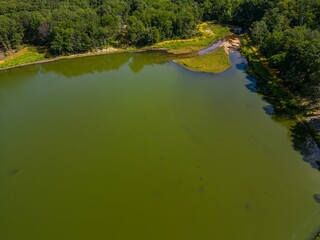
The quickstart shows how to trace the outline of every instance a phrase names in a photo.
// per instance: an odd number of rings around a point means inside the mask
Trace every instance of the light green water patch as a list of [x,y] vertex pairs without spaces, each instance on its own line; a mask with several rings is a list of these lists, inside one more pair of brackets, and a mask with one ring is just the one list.
[[27,239],[38,240],[97,239],[182,240],[217,239],[262,240],[307,239],[318,229],[320,220],[320,206],[314,197],[320,190],[320,175],[294,148],[289,130],[292,123],[277,124],[264,110],[269,106],[249,86],[250,82],[241,67],[233,67],[222,74],[204,74],[191,72],[171,62],[166,62],[160,53],[149,54],[127,54],[93,57],[27,67],[0,73],[0,239],[16,240]]

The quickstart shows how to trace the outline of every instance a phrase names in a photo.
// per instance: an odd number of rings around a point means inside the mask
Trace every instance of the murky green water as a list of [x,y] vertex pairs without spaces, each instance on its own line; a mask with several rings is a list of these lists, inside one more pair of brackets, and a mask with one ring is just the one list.
[[[241,64],[235,66],[226,72],[218,75],[194,73],[186,70],[172,62],[166,62],[165,57],[158,53],[143,54],[121,54],[80,59],[27,67],[0,73],[0,239],[7,240],[130,240],[287,240],[291,239],[306,240],[320,227],[320,205],[315,198],[315,194],[320,194],[320,173],[304,160],[302,155],[294,150],[288,123],[277,123],[266,113],[270,107],[256,93]],[[240,61],[235,54],[232,61]]]

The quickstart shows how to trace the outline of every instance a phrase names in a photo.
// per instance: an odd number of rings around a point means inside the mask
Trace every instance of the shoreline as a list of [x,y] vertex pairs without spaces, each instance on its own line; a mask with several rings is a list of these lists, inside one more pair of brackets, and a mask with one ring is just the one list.
[[186,66],[182,64],[181,64],[175,60],[173,60],[171,61],[178,65],[187,70],[195,73],[200,73],[215,74],[219,74],[223,73],[232,67],[232,65],[228,67],[228,68],[222,71],[216,72],[211,72],[205,71],[195,70],[191,68],[189,68]]
[[[54,62],[62,60],[66,60],[82,58],[89,57],[107,55],[111,54],[126,53],[130,52],[131,53],[148,52],[159,51],[163,51],[170,55],[180,57],[184,55],[190,54],[191,53],[184,54],[170,53],[170,49],[164,48],[154,48],[146,47],[139,49],[129,49],[115,48],[111,47],[103,50],[98,50],[95,52],[91,52],[61,56],[59,56],[42,60],[20,64],[12,66],[0,68],[0,72],[18,68],[41,64]],[[234,46],[227,41],[229,40],[225,40],[218,46],[223,48],[228,55],[231,50]],[[179,63],[175,60],[172,60],[181,66],[187,69],[195,72],[214,73],[221,73],[230,68],[220,72],[214,72],[198,71],[187,67]],[[222,40],[221,38],[217,41],[212,43],[208,46],[198,50],[193,53],[196,57],[199,52],[207,49]],[[218,49],[212,51],[205,54],[212,53]],[[239,45],[236,46],[239,47]]]
[[0,66],[0,72],[3,71],[19,68],[34,65],[41,64],[59,61],[61,60],[65,60],[81,58],[89,57],[93,56],[97,56],[113,54],[119,53],[132,52],[142,52],[145,50],[131,50],[115,48],[112,48],[111,50],[96,52],[91,52],[76,54],[69,55],[63,56],[59,56],[42,60],[31,62],[20,64],[13,66],[5,67],[1,68]]
[[230,60],[230,53],[240,50],[241,44],[240,39],[238,35],[231,33],[224,37],[219,39],[205,48],[201,49],[196,52],[198,55],[189,58],[185,58],[174,60],[175,63],[192,72],[217,74],[225,72],[233,66]]
[[270,68],[268,62],[261,60],[261,56],[258,50],[253,46],[248,37],[245,35],[241,38],[243,47],[242,47],[240,52],[247,60],[249,65],[248,74],[256,79],[258,83],[259,92],[264,95],[269,102],[275,109],[275,115],[282,117],[287,117],[294,120],[297,124],[301,124],[304,126],[306,133],[308,133],[320,149],[320,114],[314,114],[307,109],[296,100],[286,87],[282,85],[274,70]]
[[[182,39],[166,40],[155,44],[151,46],[147,46],[140,48],[133,47],[121,48],[107,47],[103,49],[92,49],[91,51],[83,53],[57,56],[45,58],[40,60],[15,64],[12,60],[7,60],[9,64],[13,62],[12,66],[1,67],[1,63],[6,64],[6,57],[0,62],[0,72],[17,68],[63,60],[73,59],[94,56],[106,55],[110,54],[131,52],[133,53],[140,52],[163,51],[172,56],[176,56],[177,59],[185,57],[186,58],[195,57],[199,55],[205,55],[214,51],[209,48],[221,41],[219,46],[224,48],[227,54],[232,46],[232,36],[236,34],[230,33],[230,27],[227,32],[224,26],[210,22],[204,22],[197,25],[197,29],[201,36],[197,36],[189,39]],[[20,50],[11,55],[7,56],[7,58],[11,56],[17,55],[25,49],[37,46],[30,46],[26,45]],[[174,47],[169,44],[179,44],[178,48]],[[191,51],[184,52],[185,49],[190,49],[196,47]],[[198,46],[200,39],[202,43]],[[214,41],[209,42],[207,41],[211,39]],[[239,43],[237,47],[239,47],[240,41],[238,41]],[[204,54],[200,53],[204,51]]]

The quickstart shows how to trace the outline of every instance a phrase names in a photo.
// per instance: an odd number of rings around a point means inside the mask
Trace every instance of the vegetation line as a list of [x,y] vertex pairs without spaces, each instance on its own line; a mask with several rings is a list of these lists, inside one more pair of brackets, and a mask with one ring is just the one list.
[[64,56],[50,57],[46,59],[27,62],[20,64],[16,64],[16,66],[14,62],[10,63],[13,65],[11,66],[5,67],[1,67],[1,62],[0,65],[0,71],[3,71],[18,68],[33,65],[37,64],[48,63],[63,60],[73,59],[86,57],[103,55],[119,53],[139,51],[140,50],[136,50],[128,49],[130,50],[122,49],[118,49],[112,48],[111,50],[103,51],[91,52],[79,54],[75,54]]
[[[136,52],[160,50],[166,51],[171,54],[176,55],[177,58],[189,58],[184,61],[176,61],[191,70],[213,72],[221,72],[227,69],[230,65],[229,60],[226,60],[226,54],[213,54],[207,57],[207,60],[211,59],[213,61],[202,61],[202,63],[206,65],[201,69],[194,69],[192,65],[201,58],[196,57],[192,60],[193,64],[187,66],[186,62],[192,57],[197,56],[199,52],[208,49],[210,50],[210,46],[220,40],[228,37],[232,35],[229,28],[211,23],[205,22],[196,26],[199,32],[199,36],[194,38],[169,40],[156,44],[150,47],[146,47],[138,49],[136,48],[126,48],[128,49],[110,47],[102,50],[91,51],[86,53],[74,54],[51,57],[46,48],[38,48],[30,46],[26,46],[6,58],[2,61],[0,61],[0,71],[23,67],[36,64],[47,63],[62,60],[110,54],[128,52]],[[225,66],[221,65],[222,61]],[[185,65],[181,63],[185,61]],[[186,55],[190,53],[191,55]]]
[[166,49],[170,53],[177,54],[181,54],[194,53],[207,47],[221,39],[226,37],[231,34],[229,27],[224,26],[212,23],[213,22],[205,22],[197,25],[197,36],[189,39],[180,39],[168,40],[155,44],[150,47],[147,47],[147,49]]
[[255,78],[258,82],[258,89],[259,93],[263,94],[266,99],[273,107],[275,111],[277,117],[282,118],[289,118],[293,119],[298,123],[304,127],[307,132],[311,135],[320,148],[320,136],[317,130],[313,126],[307,119],[307,116],[311,113],[307,106],[303,105],[300,100],[287,89],[283,84],[281,80],[278,76],[276,71],[270,67],[269,63],[254,45],[248,35],[243,35],[241,39],[242,44],[241,53],[248,59],[249,65],[248,74]]

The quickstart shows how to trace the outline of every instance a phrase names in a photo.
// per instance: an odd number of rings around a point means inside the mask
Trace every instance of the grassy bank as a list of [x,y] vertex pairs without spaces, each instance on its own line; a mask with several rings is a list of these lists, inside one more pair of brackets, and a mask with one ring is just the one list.
[[[186,39],[170,40],[158,43],[145,49],[164,49],[173,54],[185,54],[194,53],[209,46],[220,39],[225,37],[231,34],[230,28],[208,22],[198,24],[197,28],[198,34],[195,38]],[[176,60],[177,63],[189,69],[194,71],[205,72],[213,72],[215,73],[222,72],[229,68],[231,65],[228,55],[222,48],[212,53],[203,56],[191,55],[187,58],[184,58]]]
[[194,71],[205,72],[213,72],[215,73],[222,72],[229,68],[231,65],[228,55],[224,49],[220,47],[220,49],[212,53],[207,54],[202,56],[198,56],[184,59],[181,59],[177,60],[177,64],[178,63],[189,69]]
[[4,60],[0,61],[0,69],[2,68],[6,68],[24,64],[32,62],[35,62],[44,60],[50,58],[47,53],[47,52],[45,48],[39,48],[32,46],[26,46],[6,57]]
[[190,39],[186,39],[172,40],[164,41],[147,48],[158,49],[165,49],[169,52],[175,54],[179,54],[190,53],[195,52],[208,46],[212,43],[226,36],[231,33],[230,28],[211,23],[206,22],[200,24],[197,26],[198,36]]
[[91,56],[101,55],[131,51],[136,50],[132,48],[125,49],[111,48],[102,49],[98,49],[94,51],[85,53],[75,54],[62,56],[58,56],[54,57],[49,54],[48,53],[46,48],[39,48],[32,46],[24,46],[14,53],[10,54],[10,55],[0,62],[0,70],[6,70],[19,67],[31,65],[41,63],[45,63],[52,62],[64,59],[71,59],[84,57]]

